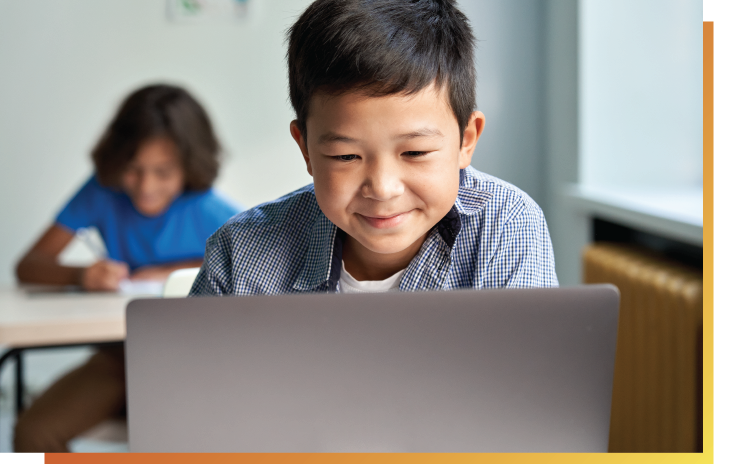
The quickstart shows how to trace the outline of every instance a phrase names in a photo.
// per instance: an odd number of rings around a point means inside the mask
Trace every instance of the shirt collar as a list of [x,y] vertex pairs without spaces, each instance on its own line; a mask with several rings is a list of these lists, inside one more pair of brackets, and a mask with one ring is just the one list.
[[319,207],[317,217],[311,229],[308,244],[301,269],[293,285],[293,289],[302,292],[325,291],[335,291],[340,275],[343,244],[346,234],[337,227],[321,212]]
[[459,189],[455,203],[455,207],[458,213],[468,216],[475,214],[485,207],[486,203],[493,198],[494,194],[488,190],[479,187],[478,182],[473,175],[473,168],[469,167],[460,171],[460,176]]
[[[300,272],[293,285],[293,289],[302,292],[316,292],[320,291],[337,292],[341,272],[343,245],[346,238],[346,233],[333,224],[318,207],[318,215],[311,229],[309,242]],[[491,192],[479,188],[472,176],[470,167],[460,171],[460,184],[457,197],[454,205],[448,213],[439,221],[433,229],[439,231],[439,236],[447,247],[447,252],[451,251],[462,226],[461,215],[470,216],[480,211],[493,196]],[[424,243],[428,243],[432,240],[437,241],[435,237],[431,237]],[[416,256],[411,263],[418,261]]]

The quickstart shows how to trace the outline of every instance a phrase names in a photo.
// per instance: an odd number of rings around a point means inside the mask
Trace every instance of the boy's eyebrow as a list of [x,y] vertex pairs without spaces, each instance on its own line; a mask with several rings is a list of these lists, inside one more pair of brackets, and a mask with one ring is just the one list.
[[[435,128],[422,128],[411,132],[395,136],[395,139],[411,139],[419,137],[443,137],[442,132]],[[331,132],[327,132],[319,137],[318,142],[321,143],[341,142],[352,143],[357,142],[358,140],[339,134]]]
[[434,136],[439,137],[443,137],[442,132],[435,128],[426,128],[426,127],[411,132],[399,135],[394,138],[399,139],[411,139],[419,137],[432,137]]
[[346,142],[348,143],[357,142],[357,140],[343,135],[332,132],[328,132],[321,135],[318,139],[318,143],[341,142]]

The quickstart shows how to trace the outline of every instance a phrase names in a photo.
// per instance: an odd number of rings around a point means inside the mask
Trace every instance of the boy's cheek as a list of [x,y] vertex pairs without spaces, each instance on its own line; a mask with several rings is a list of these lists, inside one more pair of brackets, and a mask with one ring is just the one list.
[[326,170],[316,168],[314,170],[314,183],[316,191],[316,195],[324,197],[324,198],[342,195],[346,189],[344,179],[337,175],[333,175]]
[[342,184],[335,182],[330,178],[324,178],[314,177],[314,183],[316,194],[316,198],[320,208],[329,219],[336,223],[343,220],[343,214],[352,199],[349,199],[351,188],[345,188]]

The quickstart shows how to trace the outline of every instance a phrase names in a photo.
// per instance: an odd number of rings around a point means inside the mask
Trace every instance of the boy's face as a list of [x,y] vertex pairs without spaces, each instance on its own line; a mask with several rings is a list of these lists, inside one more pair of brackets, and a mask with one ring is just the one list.
[[156,216],[164,212],[183,190],[185,182],[185,173],[175,144],[169,137],[156,137],[143,141],[131,162],[126,167],[121,177],[122,188],[129,197],[137,210],[145,216]]
[[468,166],[484,122],[484,115],[478,111],[472,114],[461,145],[459,127],[444,90],[438,90],[433,85],[413,95],[394,95],[379,97],[366,97],[354,92],[338,96],[314,95],[306,123],[308,137],[305,141],[295,121],[291,126],[291,132],[303,152],[308,171],[313,177],[318,204],[326,216],[349,235],[349,239],[363,247],[367,256],[383,258],[387,255],[407,255],[410,260],[418,251],[430,229],[442,219],[455,203],[459,185],[459,170]]

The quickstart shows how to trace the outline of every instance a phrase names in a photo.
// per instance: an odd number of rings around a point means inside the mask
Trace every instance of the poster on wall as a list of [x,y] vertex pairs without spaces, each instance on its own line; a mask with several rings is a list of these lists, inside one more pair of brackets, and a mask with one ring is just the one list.
[[217,21],[234,21],[244,19],[247,15],[248,5],[251,0],[166,0],[166,14],[169,21],[177,23],[195,23]]

